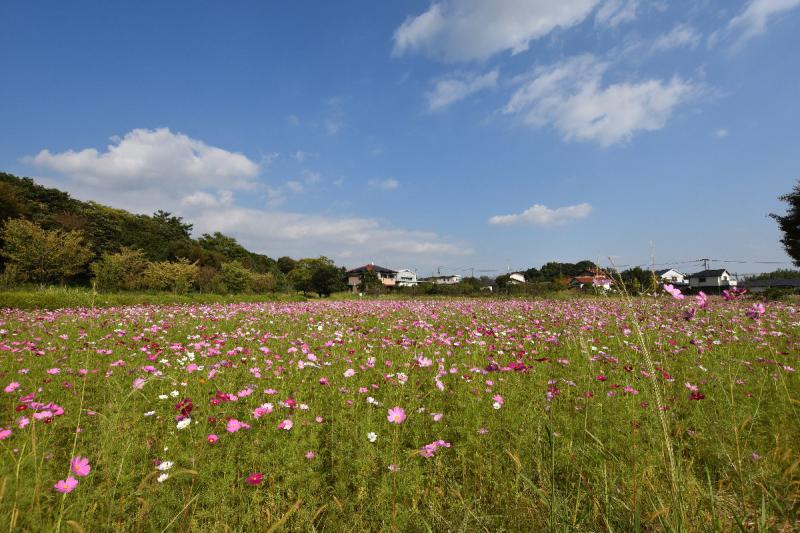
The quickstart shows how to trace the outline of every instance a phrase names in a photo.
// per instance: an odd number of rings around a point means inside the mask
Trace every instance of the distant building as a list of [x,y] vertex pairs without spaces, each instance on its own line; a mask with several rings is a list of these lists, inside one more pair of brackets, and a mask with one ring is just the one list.
[[375,272],[381,282],[385,286],[395,286],[397,271],[376,265],[372,264],[368,264],[351,270],[346,271],[346,281],[349,288],[354,292],[359,292],[359,288],[362,282],[364,274],[369,271]]
[[724,268],[722,269],[714,269],[706,270],[689,275],[688,280],[690,288],[695,289],[725,289],[737,286],[737,281],[731,278],[730,273]]
[[613,284],[613,281],[607,273],[600,269],[588,269],[578,275],[571,278],[569,283],[571,287],[576,288],[592,287],[601,288],[605,290],[609,290]]
[[423,282],[427,282],[435,284],[441,284],[445,285],[461,283],[463,277],[459,275],[444,275],[442,276],[434,276],[423,278],[419,281]]
[[669,269],[657,270],[655,273],[661,283],[675,285],[679,286],[688,284],[686,277],[686,275],[674,269],[670,268]]
[[509,275],[509,279],[508,284],[515,285],[520,284],[524,284],[526,281],[524,274],[519,272],[514,272]]
[[402,269],[397,271],[396,278],[395,277],[397,286],[410,287],[417,286],[419,282],[417,278],[416,272],[409,269]]

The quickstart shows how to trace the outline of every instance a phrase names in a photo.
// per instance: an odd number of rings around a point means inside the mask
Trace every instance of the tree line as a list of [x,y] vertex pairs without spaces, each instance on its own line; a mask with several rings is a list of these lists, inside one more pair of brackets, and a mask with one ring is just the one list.
[[91,285],[103,291],[139,290],[161,290],[183,293],[193,290],[217,293],[270,292],[289,288],[326,295],[345,288],[342,279],[343,271],[326,257],[295,259],[288,257],[274,258],[248,250],[232,237],[216,232],[192,238],[193,225],[169,212],[159,210],[152,215],[137,214],[91,202],[83,202],[58,189],[44,187],[31,180],[0,172],[0,285],[6,287],[28,283],[44,284]]

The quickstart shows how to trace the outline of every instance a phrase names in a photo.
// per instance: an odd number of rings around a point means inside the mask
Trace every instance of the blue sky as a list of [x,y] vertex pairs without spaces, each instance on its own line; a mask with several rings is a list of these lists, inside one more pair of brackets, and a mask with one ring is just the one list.
[[798,140],[800,77],[800,0],[694,1],[596,0],[445,0],[389,2],[3,2],[0,8],[4,31],[0,33],[0,169],[70,191],[74,196],[146,213],[165,208],[195,223],[196,232],[220,230],[270,257],[326,255],[349,267],[371,261],[391,267],[464,273],[469,269],[501,271],[586,258],[625,265],[648,263],[653,241],[657,263],[670,262],[689,271],[696,266],[676,263],[704,257],[748,262],[725,264],[734,272],[757,272],[778,267],[754,261],[787,261],[775,223],[765,215],[784,208],[776,197],[790,190],[800,175]]

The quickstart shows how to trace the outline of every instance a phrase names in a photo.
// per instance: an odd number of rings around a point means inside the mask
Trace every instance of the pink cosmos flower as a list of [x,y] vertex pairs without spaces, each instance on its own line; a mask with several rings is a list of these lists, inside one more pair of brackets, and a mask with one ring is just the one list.
[[308,460],[313,460],[316,456],[316,455],[313,451],[309,451],[305,454],[305,458]]
[[242,429],[250,429],[250,425],[237,420],[232,418],[227,421],[226,429],[229,433],[233,433],[238,431]]
[[30,423],[30,419],[24,416],[23,416],[19,418],[17,422],[19,429],[24,429]]
[[71,471],[76,475],[80,477],[85,477],[90,473],[91,469],[88,458],[77,456],[72,459],[71,464]]
[[501,406],[504,405],[504,398],[499,394],[497,394],[493,396],[493,401],[496,403],[500,404]]
[[144,378],[137,378],[133,381],[132,388],[135,390],[141,390],[143,387],[146,381]]
[[703,309],[707,308],[708,304],[708,300],[707,296],[704,292],[700,291],[695,297],[697,304],[699,308]]
[[11,436],[12,434],[12,429],[0,428],[0,441],[4,440]]
[[12,393],[17,390],[20,386],[21,385],[17,382],[12,382],[4,388],[4,392],[7,393]]
[[388,410],[387,420],[391,423],[397,424],[401,424],[406,418],[406,413],[404,409],[398,406],[396,406]]
[[351,369],[347,369],[344,373],[344,377],[348,378],[353,376],[355,374],[355,370]]
[[288,431],[292,429],[293,425],[293,421],[290,419],[286,419],[279,423],[278,428],[279,429]]
[[78,480],[71,476],[70,476],[63,480],[59,480],[54,486],[55,490],[62,493],[68,493],[75,489],[78,484]]
[[671,295],[675,299],[682,300],[685,296],[681,293],[680,289],[674,287],[670,284],[665,284],[663,287],[665,291]]
[[217,442],[219,438],[217,435],[213,434],[209,434],[207,437],[207,441],[211,444],[213,444]]
[[432,418],[434,422],[438,422],[442,420],[443,416],[443,414],[441,413],[431,413]]
[[263,474],[261,473],[253,472],[255,473],[251,473],[251,475],[247,477],[246,481],[249,485],[254,486],[261,484],[263,480]]
[[761,303],[756,303],[750,308],[745,313],[747,317],[757,321],[761,316],[765,314],[765,306]]
[[265,415],[269,414],[273,412],[273,405],[270,403],[265,403],[254,410],[252,414],[254,418],[258,419]]

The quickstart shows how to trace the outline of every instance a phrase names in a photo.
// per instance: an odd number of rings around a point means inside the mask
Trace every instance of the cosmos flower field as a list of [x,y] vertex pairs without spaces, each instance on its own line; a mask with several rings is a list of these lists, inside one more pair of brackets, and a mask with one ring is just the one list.
[[785,302],[755,306],[752,300],[677,300],[663,294],[660,298],[553,301],[492,300],[312,302],[0,312],[0,522],[11,530],[144,531],[395,530],[399,531],[670,530],[796,530],[800,511],[800,380],[797,375],[800,310]]

